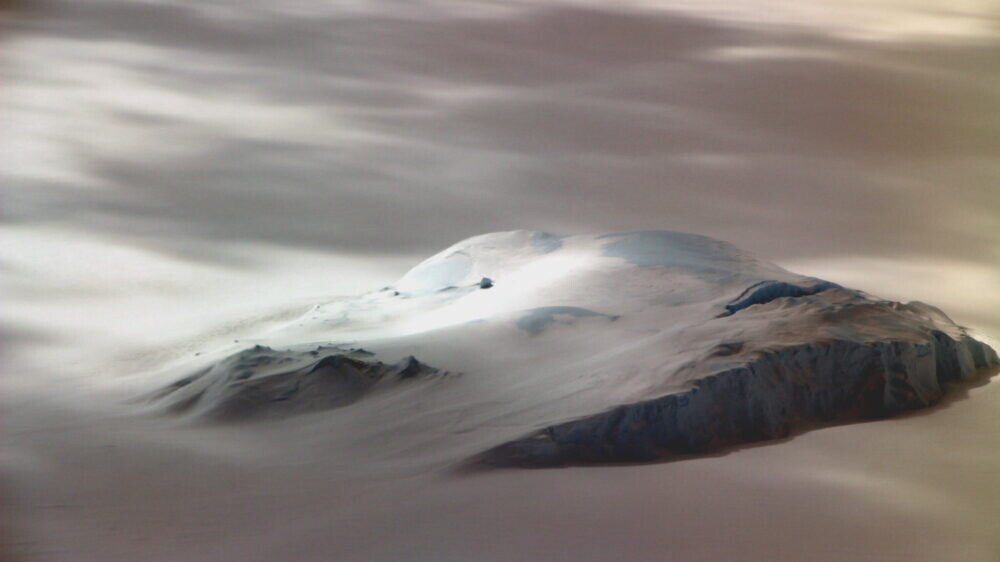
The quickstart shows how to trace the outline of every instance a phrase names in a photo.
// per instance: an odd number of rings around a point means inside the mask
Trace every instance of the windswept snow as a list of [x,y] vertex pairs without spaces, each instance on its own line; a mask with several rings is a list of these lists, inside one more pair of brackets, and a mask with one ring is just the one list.
[[577,307],[563,306],[553,306],[551,307],[541,307],[530,310],[516,322],[518,327],[533,334],[538,334],[555,323],[567,323],[567,318],[603,317],[612,320],[617,319],[617,316],[609,315]]
[[[916,560],[990,560],[996,540],[991,525],[997,497],[989,478],[999,459],[993,451],[997,385],[955,384],[952,394],[959,398],[925,415],[825,428],[773,446],[729,449],[729,455],[685,455],[682,462],[536,470],[455,471],[464,466],[547,466],[621,460],[640,461],[777,435],[801,422],[814,425],[933,404],[953,381],[995,357],[931,305],[885,301],[847,288],[828,288],[727,246],[674,233],[560,237],[509,231],[464,240],[424,262],[431,267],[455,254],[469,266],[465,276],[409,273],[423,278],[420,290],[402,291],[402,281],[352,298],[297,298],[291,305],[229,325],[224,333],[178,343],[176,325],[163,327],[160,353],[132,358],[137,374],[114,393],[71,393],[67,384],[48,384],[47,401],[35,400],[7,421],[15,440],[6,457],[16,519],[45,560],[289,559],[386,560],[607,560],[626,552],[645,559],[837,560],[864,557]],[[606,255],[610,245],[643,241],[649,265],[634,264],[637,254]],[[759,288],[771,285],[811,289],[798,296]],[[527,317],[543,321],[535,334],[517,325]],[[314,256],[296,256],[281,265],[311,264]],[[140,405],[115,402],[126,395],[145,398]],[[716,249],[690,268],[701,248]],[[733,540],[714,540],[723,528]],[[480,289],[483,276],[496,284]]]
[[[928,304],[891,302],[765,263],[729,244],[703,236],[669,231],[646,231],[599,235],[559,236],[530,230],[480,235],[458,243],[412,268],[397,284],[359,297],[320,304],[297,320],[252,339],[260,345],[234,354],[210,356],[156,395],[162,409],[199,413],[198,419],[254,419],[350,408],[353,420],[367,430],[338,437],[342,450],[390,447],[394,441],[422,443],[422,458],[436,466],[452,466],[472,458],[484,465],[548,466],[568,463],[650,460],[674,453],[705,451],[741,442],[782,437],[801,424],[884,417],[939,402],[951,381],[967,379],[977,370],[997,363],[997,355]],[[411,370],[429,384],[399,384]],[[312,423],[331,424],[342,418],[312,418]],[[354,345],[372,351],[375,357],[360,357]],[[367,436],[392,434],[388,441],[369,441]],[[441,372],[462,373],[461,377],[427,377]]]

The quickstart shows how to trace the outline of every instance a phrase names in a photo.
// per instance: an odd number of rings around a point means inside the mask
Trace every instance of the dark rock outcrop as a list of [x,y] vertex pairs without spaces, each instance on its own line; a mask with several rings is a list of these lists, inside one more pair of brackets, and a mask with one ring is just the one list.
[[793,347],[759,354],[753,361],[696,380],[688,391],[621,406],[607,412],[552,426],[492,449],[473,459],[474,465],[540,467],[601,462],[647,462],[674,453],[702,452],[744,442],[785,437],[796,424],[881,418],[934,404],[941,399],[946,383],[967,378],[978,369],[998,364],[998,356],[991,348],[965,335],[957,340],[940,331],[932,331],[924,342],[893,341],[866,343],[839,341]]
[[220,421],[233,421],[264,418],[277,418],[346,406],[357,401],[380,385],[447,374],[421,363],[411,355],[392,365],[370,360],[371,353],[362,349],[342,349],[338,347],[321,347],[307,351],[277,351],[267,347],[257,346],[235,354],[200,372],[183,378],[156,393],[152,398],[170,413],[188,413],[203,418]]

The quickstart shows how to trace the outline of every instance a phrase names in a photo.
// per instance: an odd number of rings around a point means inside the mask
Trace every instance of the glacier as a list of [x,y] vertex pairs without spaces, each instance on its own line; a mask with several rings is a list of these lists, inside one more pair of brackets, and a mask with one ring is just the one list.
[[296,319],[257,336],[252,348],[217,350],[146,398],[158,410],[204,423],[263,422],[292,417],[346,412],[377,434],[420,441],[437,462],[462,467],[547,467],[573,464],[653,461],[784,437],[798,430],[851,421],[880,419],[938,403],[952,385],[1000,362],[995,351],[928,303],[890,301],[825,280],[793,273],[722,241],[695,234],[666,231],[641,231],[594,235],[558,235],[537,231],[513,231],[480,235],[455,244],[414,267],[395,284],[367,294],[320,303]]

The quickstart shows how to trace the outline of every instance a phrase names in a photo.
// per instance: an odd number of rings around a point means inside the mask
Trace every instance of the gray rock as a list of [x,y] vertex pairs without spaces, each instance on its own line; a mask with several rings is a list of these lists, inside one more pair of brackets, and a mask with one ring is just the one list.
[[219,421],[236,421],[267,418],[278,418],[310,412],[340,408],[358,401],[380,384],[389,384],[446,374],[420,362],[411,355],[392,365],[368,359],[372,354],[360,348],[349,349],[327,346],[307,351],[276,351],[267,347],[257,346],[233,355],[198,373],[179,380],[154,394],[151,398],[167,412],[178,414],[185,413],[201,418]]
[[[862,343],[844,340],[798,346],[760,354],[753,360],[700,379],[687,391],[622,406],[603,413],[554,425],[494,448],[473,459],[474,465],[540,467],[599,462],[631,462],[648,461],[679,453],[702,452],[741,443],[785,437],[795,426],[814,423],[884,418],[905,411],[931,406],[941,399],[949,382],[966,379],[978,369],[1000,364],[996,351],[966,335],[956,340],[941,331],[930,330],[923,342],[889,341]],[[733,344],[724,342],[719,346],[729,350]]]

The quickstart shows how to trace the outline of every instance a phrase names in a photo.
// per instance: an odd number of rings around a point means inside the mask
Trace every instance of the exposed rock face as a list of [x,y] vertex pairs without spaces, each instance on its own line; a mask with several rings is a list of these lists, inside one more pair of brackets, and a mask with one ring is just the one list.
[[552,426],[489,450],[473,461],[486,466],[546,467],[581,463],[650,461],[672,453],[700,452],[738,443],[785,437],[796,423],[883,418],[903,411],[931,406],[942,398],[947,383],[969,377],[975,370],[1000,363],[995,350],[969,337],[954,339],[941,331],[929,331],[926,342],[884,341],[861,344],[845,340],[798,346],[760,354],[755,360],[696,380],[689,391],[618,407],[608,412]]
[[264,418],[276,418],[346,406],[357,401],[380,385],[411,379],[441,375],[440,371],[424,364],[410,356],[394,364],[367,360],[371,353],[358,349],[347,350],[336,347],[319,347],[310,351],[277,351],[267,347],[257,346],[232,355],[198,374],[183,378],[157,393],[155,397],[167,411],[174,413],[191,413],[199,417],[221,421],[233,421]]

